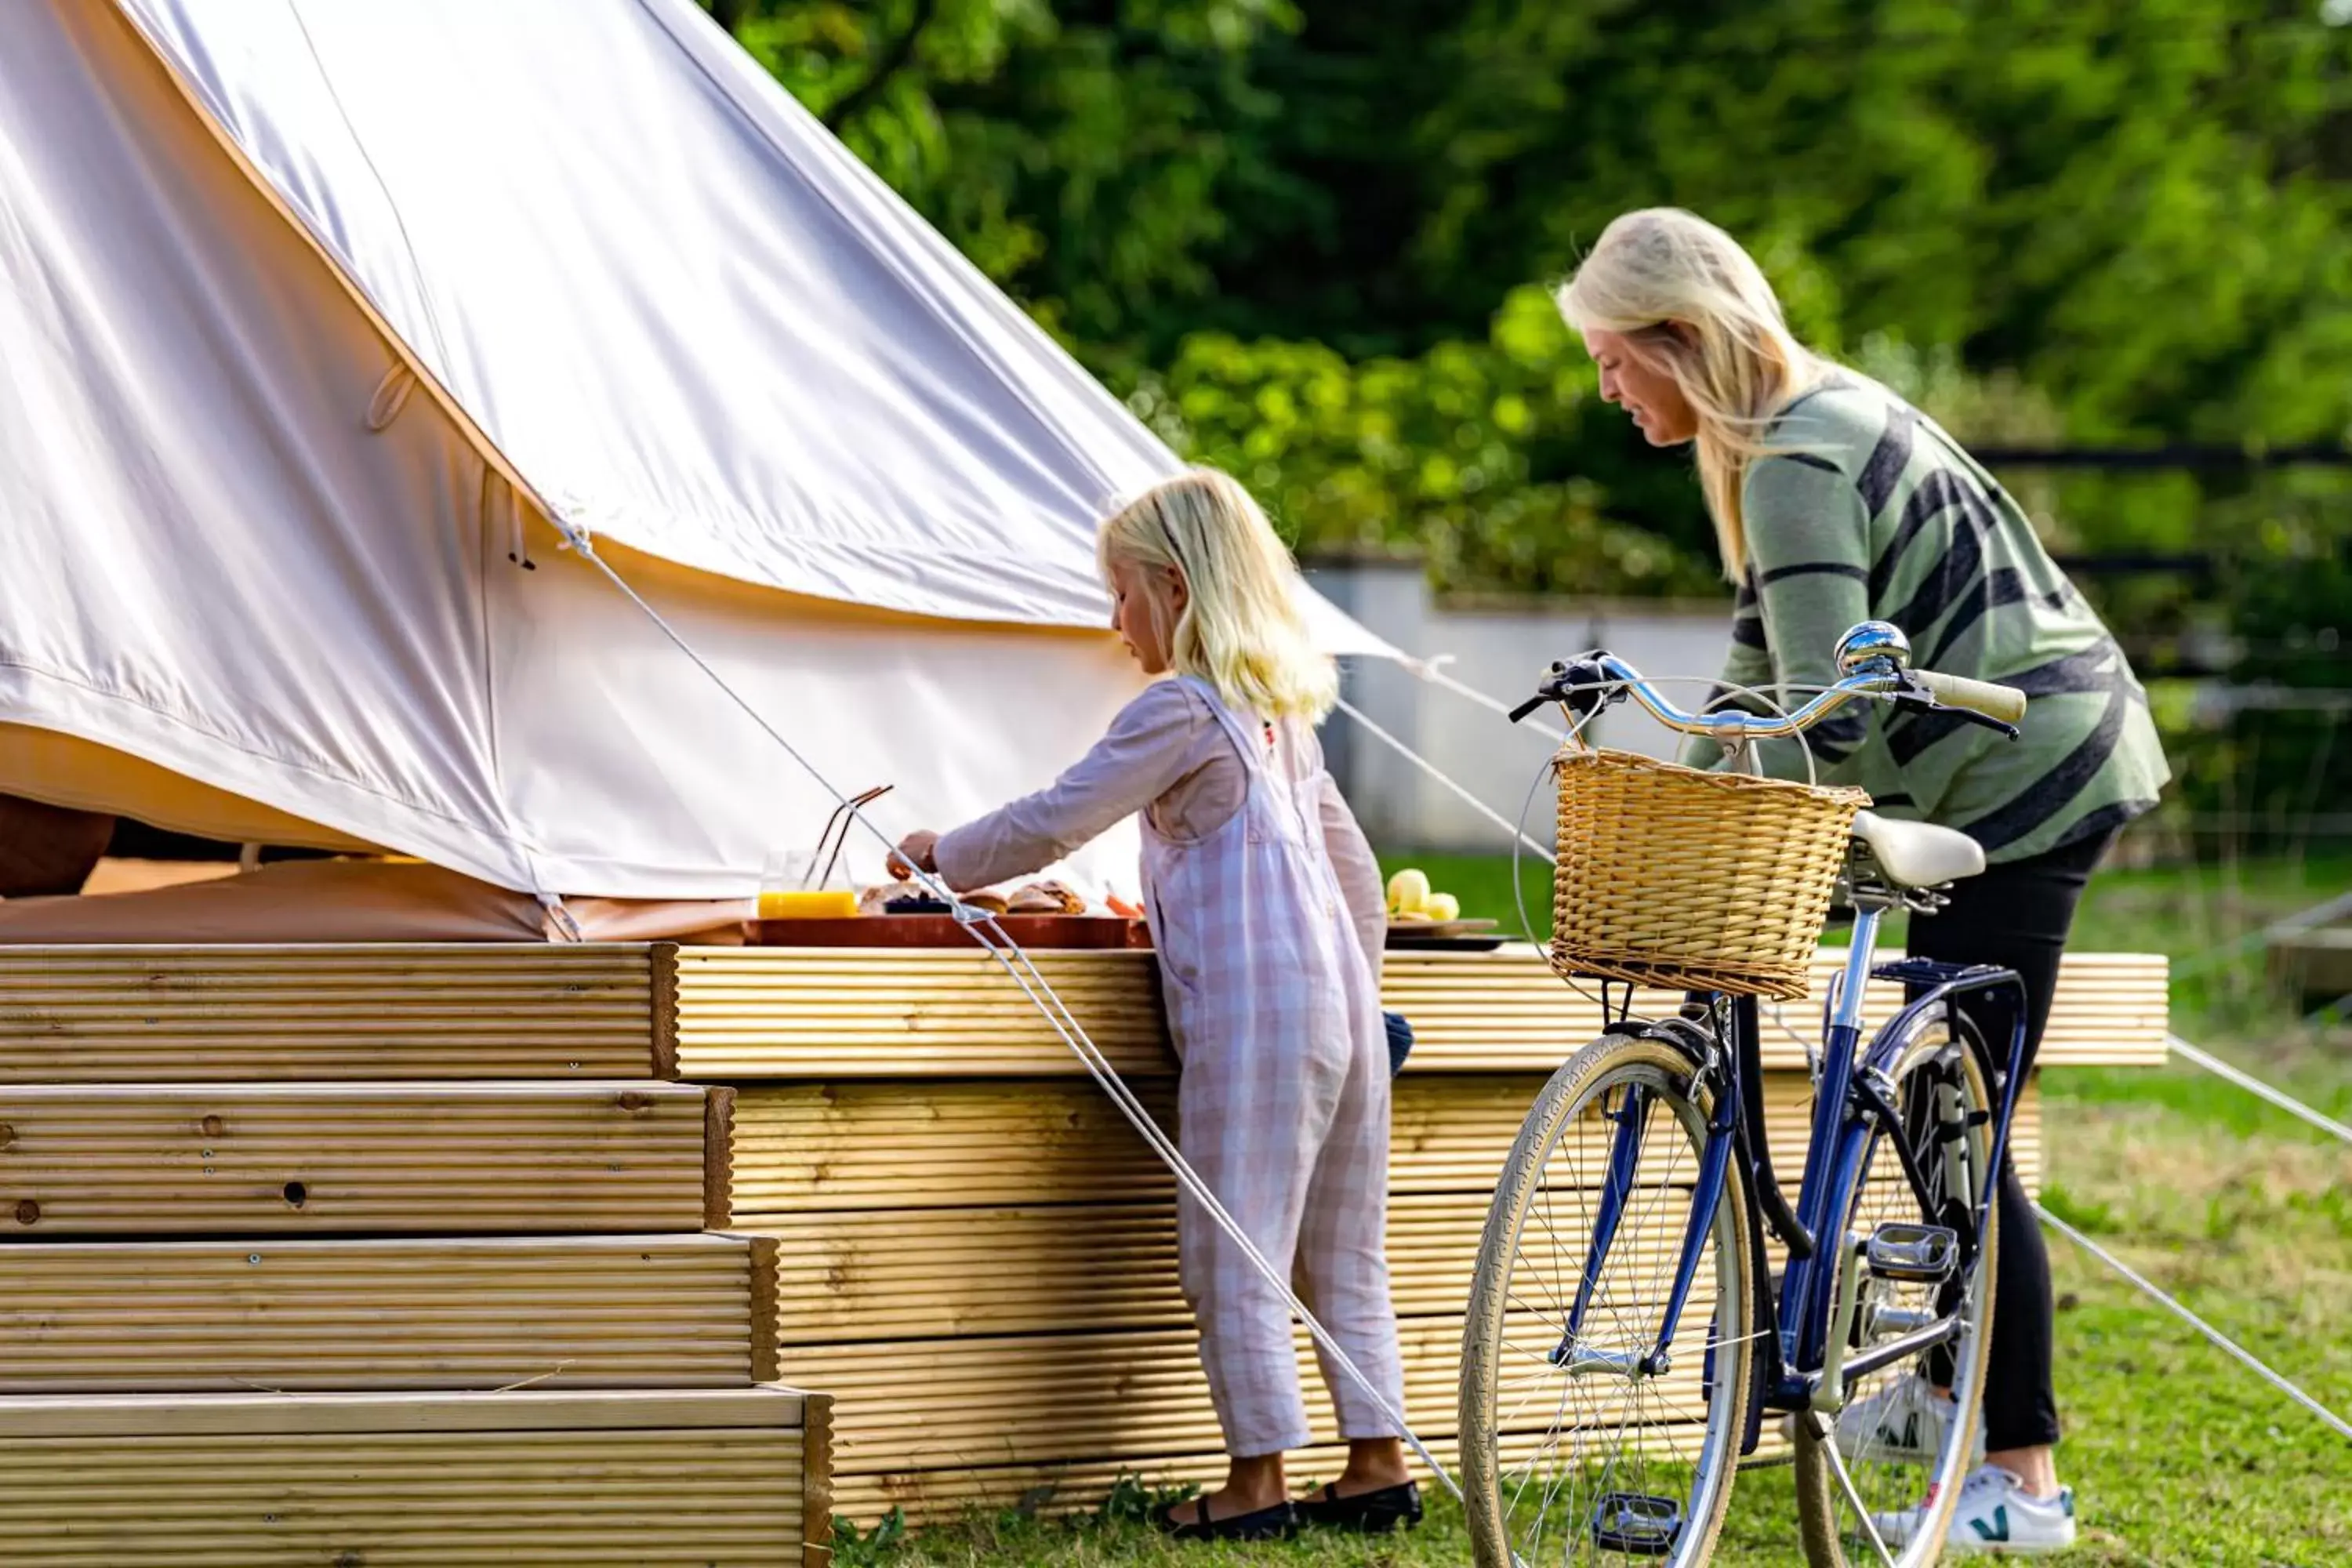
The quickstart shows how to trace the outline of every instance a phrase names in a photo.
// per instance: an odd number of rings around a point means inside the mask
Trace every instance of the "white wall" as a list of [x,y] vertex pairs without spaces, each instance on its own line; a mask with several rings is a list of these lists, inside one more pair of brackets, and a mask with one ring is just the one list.
[[[1669,698],[1695,707],[1719,669],[1728,643],[1729,605],[1528,599],[1475,605],[1436,601],[1417,562],[1376,560],[1310,563],[1307,574],[1316,586],[1381,637],[1421,658],[1454,656],[1444,668],[1455,679],[1512,705],[1532,692],[1552,661],[1603,647],[1654,678],[1692,677],[1665,689]],[[1551,752],[1549,742],[1455,694],[1383,661],[1354,661],[1345,678],[1348,700],[1493,808],[1516,820]],[[1333,769],[1373,842],[1382,848],[1475,851],[1507,849],[1503,832],[1341,714],[1326,724],[1323,741]],[[1673,755],[1675,738],[1645,715],[1620,708],[1603,716],[1598,735],[1604,744],[1664,756]],[[1552,837],[1548,790],[1528,810],[1529,836],[1548,844]]]

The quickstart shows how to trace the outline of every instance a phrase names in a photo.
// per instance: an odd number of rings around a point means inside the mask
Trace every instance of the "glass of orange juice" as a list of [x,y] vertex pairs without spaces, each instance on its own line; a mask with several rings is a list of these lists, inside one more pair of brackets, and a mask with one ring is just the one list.
[[806,850],[776,850],[768,857],[763,871],[758,904],[758,917],[762,920],[850,918],[858,915],[857,896],[840,870],[838,859],[821,877],[816,854]]

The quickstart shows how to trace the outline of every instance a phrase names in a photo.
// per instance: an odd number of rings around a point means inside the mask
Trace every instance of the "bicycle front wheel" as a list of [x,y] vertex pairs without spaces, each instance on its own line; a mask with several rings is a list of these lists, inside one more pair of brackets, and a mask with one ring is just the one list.
[[[1938,1561],[1962,1481],[1980,1457],[1979,1408],[1986,1375],[1998,1242],[1998,1206],[1989,1205],[1976,1253],[1940,1280],[1874,1270],[1862,1245],[1885,1226],[1935,1227],[1983,1203],[1995,1176],[1990,1166],[1992,1103],[1979,1054],[1946,1017],[1927,1018],[1896,1054],[1890,1076],[1902,1124],[1874,1129],[1844,1215],[1828,1237],[1842,1237],[1832,1300],[1853,1303],[1842,1353],[1848,1367],[1880,1362],[1863,1375],[1843,1377],[1843,1401],[1819,1437],[1801,1420],[1796,1429],[1796,1479],[1804,1544],[1815,1567],[1923,1568]],[[1939,1321],[1953,1325],[1950,1339],[1891,1359],[1884,1359]],[[1905,1170],[1906,1152],[1918,1183]]]
[[1475,1559],[1482,1568],[1633,1563],[1704,1563],[1711,1552],[1729,1498],[1748,1403],[1754,1283],[1744,1175],[1734,1160],[1707,1230],[1691,1297],[1663,1370],[1651,1362],[1693,1205],[1711,1103],[1684,1055],[1659,1042],[1610,1035],[1588,1046],[1554,1075],[1527,1117],[1497,1186],[1483,1237],[1465,1326],[1460,1388],[1461,1464]]

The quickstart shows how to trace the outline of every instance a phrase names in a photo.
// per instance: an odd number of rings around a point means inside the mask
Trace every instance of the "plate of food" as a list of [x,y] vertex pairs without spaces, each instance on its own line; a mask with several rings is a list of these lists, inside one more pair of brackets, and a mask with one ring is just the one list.
[[1425,872],[1408,867],[1392,876],[1387,887],[1389,923],[1385,946],[1391,950],[1489,952],[1500,947],[1505,938],[1493,934],[1500,922],[1490,919],[1462,918],[1458,900],[1454,895],[1434,890]]
[[[860,896],[856,917],[755,921],[747,925],[747,942],[760,947],[974,948],[975,936],[962,928],[950,907],[911,880],[869,888]],[[1150,946],[1146,922],[1115,908],[1097,911],[1063,882],[1045,880],[1003,889],[984,889],[963,895],[961,901],[992,916],[1005,937],[1025,949],[1138,949]]]

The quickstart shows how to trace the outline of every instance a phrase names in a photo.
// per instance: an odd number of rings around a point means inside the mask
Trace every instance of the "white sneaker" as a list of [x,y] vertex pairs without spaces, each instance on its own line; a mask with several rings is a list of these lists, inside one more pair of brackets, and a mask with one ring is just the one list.
[[[1937,1393],[1923,1376],[1907,1373],[1876,1393],[1849,1404],[1837,1416],[1834,1430],[1839,1451],[1849,1462],[1929,1465],[1940,1455],[1948,1431],[1960,1415],[1956,1400]],[[1971,1464],[1981,1464],[1984,1450],[1980,1430],[1972,1442]]]
[[[2045,1554],[2063,1551],[2075,1543],[2076,1527],[2072,1489],[2062,1487],[2054,1498],[2034,1498],[2013,1473],[1985,1464],[1973,1470],[1963,1484],[1944,1545],[1949,1554]],[[1874,1515],[1874,1522],[1890,1547],[1907,1544],[1918,1529],[1924,1509]]]

